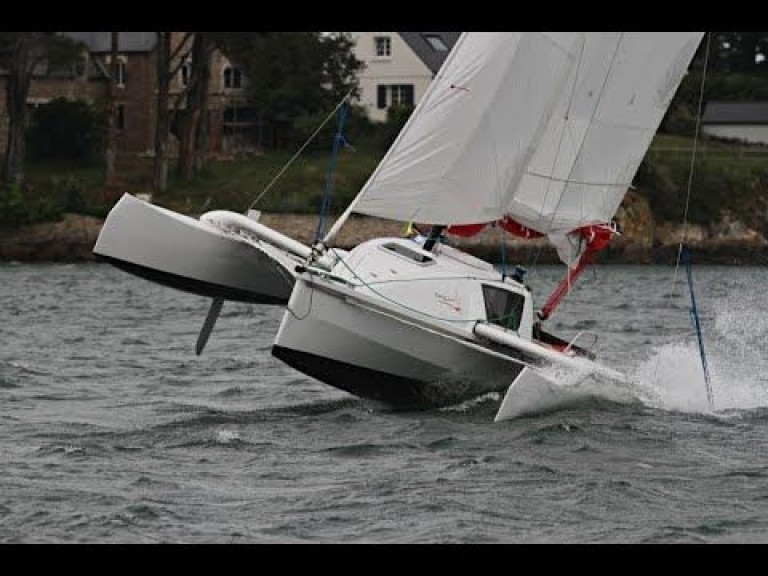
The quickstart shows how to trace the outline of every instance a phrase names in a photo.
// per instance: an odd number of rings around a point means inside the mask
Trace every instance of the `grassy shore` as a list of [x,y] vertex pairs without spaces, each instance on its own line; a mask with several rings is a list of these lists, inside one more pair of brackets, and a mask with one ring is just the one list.
[[[258,155],[212,159],[202,174],[192,182],[186,182],[172,172],[167,191],[153,195],[154,203],[182,213],[195,214],[214,209],[244,211],[251,206],[266,213],[317,214],[326,188],[330,154],[317,152],[303,154],[286,168],[293,155],[292,150]],[[697,144],[688,215],[689,222],[706,225],[720,220],[724,209],[753,229],[766,234],[768,207],[768,147],[743,145],[705,139]],[[152,192],[153,158],[123,155],[117,161],[118,185],[108,188],[102,186],[101,168],[31,164],[27,168],[27,186],[17,193],[16,203],[29,217],[19,220],[19,224],[57,220],[66,212],[77,212],[103,218],[122,193],[145,194]],[[635,180],[639,194],[647,199],[655,222],[681,222],[684,217],[694,143],[692,139],[661,134],[657,135]],[[337,160],[332,189],[332,214],[341,212],[361,188],[383,155],[383,151],[363,146],[355,150],[343,150]]]

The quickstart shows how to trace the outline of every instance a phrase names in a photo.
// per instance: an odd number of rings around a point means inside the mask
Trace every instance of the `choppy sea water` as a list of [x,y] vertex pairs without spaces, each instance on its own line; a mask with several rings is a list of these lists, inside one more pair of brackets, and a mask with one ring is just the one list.
[[[210,302],[138,279],[105,264],[47,265],[0,264],[0,543],[272,543],[697,543],[768,542],[768,268],[694,267],[694,280],[715,404],[710,411],[682,273],[667,267],[598,267],[584,277],[549,322],[549,330],[570,338],[582,330],[600,333],[596,348],[603,362],[630,375],[627,385],[559,377],[567,399],[561,407],[512,421],[492,423],[501,399],[493,394],[443,411],[383,413],[358,399],[299,374],[268,353],[282,313],[279,307],[226,303],[203,356],[196,357],[193,346]],[[550,290],[561,270],[545,267],[532,272],[529,281],[536,292]]]

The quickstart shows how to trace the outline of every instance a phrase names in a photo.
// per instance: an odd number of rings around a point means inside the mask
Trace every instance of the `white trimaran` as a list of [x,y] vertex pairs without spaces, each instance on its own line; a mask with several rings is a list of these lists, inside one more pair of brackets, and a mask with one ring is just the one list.
[[[507,391],[495,420],[517,417],[529,407],[531,397],[547,398],[554,384],[542,371],[555,367],[591,372],[620,380],[623,375],[593,361],[591,353],[540,329],[581,271],[616,232],[611,222],[702,38],[702,32],[533,32],[487,33],[463,33],[400,134],[360,192],[324,238],[312,249],[240,214],[218,211],[194,220],[124,196],[108,217],[94,251],[130,272],[215,299],[203,330],[206,339],[223,299],[282,303],[291,292],[271,353],[301,372],[351,393],[402,409],[450,405],[492,391]],[[537,313],[519,270],[512,277],[444,242],[444,235],[471,233],[493,224],[522,237],[547,236],[568,268],[565,279]],[[352,212],[432,226],[429,234],[369,240],[346,252],[332,247],[336,234]],[[153,218],[154,225],[143,224],[141,241],[135,228],[142,218]],[[149,233],[148,228],[160,230],[165,220],[177,231]]]

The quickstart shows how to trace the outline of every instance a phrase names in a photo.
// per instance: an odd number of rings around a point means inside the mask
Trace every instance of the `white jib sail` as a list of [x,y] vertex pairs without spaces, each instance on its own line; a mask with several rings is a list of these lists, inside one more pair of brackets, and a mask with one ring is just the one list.
[[570,77],[522,180],[506,212],[522,224],[544,233],[567,232],[582,226],[609,222],[622,201],[703,36],[703,32],[591,32],[584,35],[584,44]]

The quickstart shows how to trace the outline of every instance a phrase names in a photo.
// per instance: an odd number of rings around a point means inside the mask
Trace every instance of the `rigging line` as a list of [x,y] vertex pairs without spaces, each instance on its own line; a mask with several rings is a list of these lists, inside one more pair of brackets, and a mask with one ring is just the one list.
[[[684,246],[687,240],[688,216],[694,166],[700,129],[702,105],[703,105],[703,97],[709,58],[712,33],[708,33],[706,42],[699,96],[695,129],[691,154],[691,158],[683,217],[682,236],[678,248],[672,282],[673,289],[678,278],[679,268]],[[658,370],[660,358],[658,356],[654,373],[654,383],[658,384]],[[672,292],[667,294],[667,307],[671,309],[671,300]]]
[[[606,89],[607,83],[613,72],[618,52],[624,38],[624,32],[621,32],[612,56],[610,65],[607,71],[596,102],[591,114],[589,123],[587,127],[575,158],[578,159],[586,141],[589,133],[594,123],[594,119],[601,102]],[[580,195],[580,217],[579,221],[583,226],[584,220],[584,193],[583,189]],[[586,239],[579,237],[579,261],[586,248],[584,244]],[[577,161],[574,161],[569,172],[568,179],[570,179]],[[565,277],[568,279],[568,294],[571,291],[570,274]],[[556,208],[559,208],[563,198],[562,192]],[[550,225],[554,219],[554,211]]]
[[[547,188],[544,196],[542,200],[540,211],[543,211],[547,199],[549,195],[557,162],[559,158],[566,131],[577,86],[581,70],[581,66],[583,61],[586,42],[586,36],[583,34],[581,47],[573,84],[569,98],[562,129],[558,139],[558,143],[555,155],[553,159],[547,184]],[[542,245],[530,248],[532,255],[530,258],[532,267],[535,267],[542,249]]]
[[499,235],[501,247],[501,278],[503,283],[505,279],[507,274],[506,242],[506,235],[504,230],[499,227]]
[[[594,123],[594,119],[604,95],[608,81],[612,74],[614,69],[619,49],[623,41],[625,33],[621,32],[620,36],[615,46],[612,56],[596,101],[591,113],[587,126],[575,157],[574,163],[572,165],[567,180],[571,180],[570,176],[573,172],[576,161],[579,157]],[[554,221],[556,211],[553,211],[549,224],[550,227]],[[555,208],[559,208],[560,204],[562,203],[563,195],[561,194],[560,198]],[[582,195],[582,203],[583,201],[583,193]]]
[[[692,185],[694,166],[699,136],[702,113],[704,86],[705,86],[707,67],[710,49],[711,37],[711,33],[708,33],[704,59],[704,66],[702,72],[702,76],[698,103],[696,123],[692,149],[685,204],[683,222],[683,236],[680,243],[683,244],[687,241],[687,229],[688,215]],[[679,252],[676,267],[679,265],[680,257]]]
[[[496,190],[498,212],[504,214],[504,207],[502,201],[502,190],[499,184],[501,181],[501,175],[498,164],[498,156],[496,143],[496,139],[491,139],[493,158],[493,165],[495,173],[494,181],[497,183]],[[502,268],[501,274],[503,282],[506,275],[506,261],[504,231],[499,227],[501,243],[500,250],[501,250]]]
[[336,106],[328,115],[313,133],[309,137],[294,155],[282,168],[278,173],[267,185],[249,206],[246,212],[252,209],[271,188],[276,182],[303,151],[327,123],[336,113],[339,109],[349,98],[354,89],[352,87]]
[[714,406],[713,395],[704,347],[699,318],[695,297],[693,285],[691,258],[691,251],[689,247],[685,246],[683,257],[684,257],[689,288],[691,301],[691,308],[690,312],[697,339],[704,376],[706,393],[710,410],[714,412]]
[[347,107],[343,104],[339,111],[339,116],[336,133],[334,138],[331,157],[328,168],[325,191],[323,196],[321,209],[315,236],[315,245],[320,241],[325,232],[327,220],[331,204],[333,180],[335,167],[341,144],[346,142],[343,132],[344,125],[347,113]]

